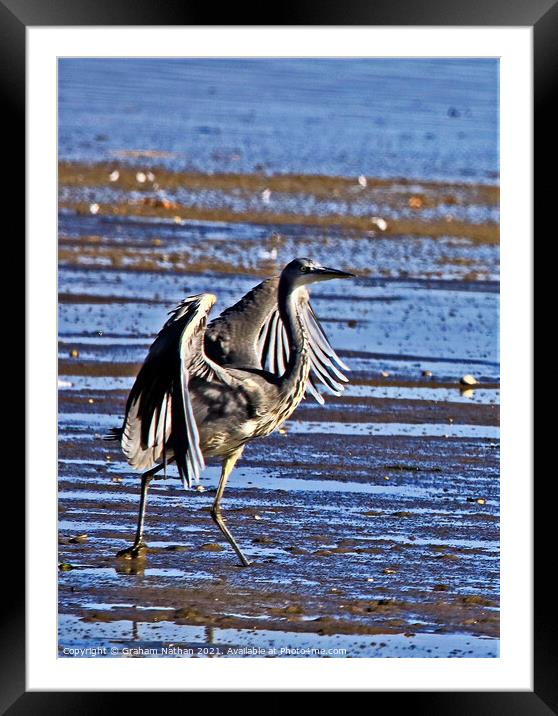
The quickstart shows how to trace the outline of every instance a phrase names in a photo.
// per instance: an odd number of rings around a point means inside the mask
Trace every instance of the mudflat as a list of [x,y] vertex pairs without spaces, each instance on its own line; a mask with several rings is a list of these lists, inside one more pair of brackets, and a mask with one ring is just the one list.
[[[315,656],[312,650],[325,650],[325,656],[497,656],[499,629],[499,430],[498,297],[498,189],[495,185],[323,176],[177,172],[154,165],[138,179],[137,156],[133,167],[122,158],[98,164],[60,163],[59,270],[59,564],[60,655],[70,655],[73,650],[115,647],[114,656],[135,648],[137,656],[262,656]],[[147,554],[140,560],[116,560],[115,553],[133,540],[139,497],[139,481],[114,444],[101,441],[104,432],[120,424],[128,390],[149,346],[171,308],[186,295],[210,291],[219,297],[214,312],[226,308],[265,276],[273,275],[294,256],[306,256],[358,274],[357,280],[317,286],[311,300],[334,347],[351,368],[349,385],[340,397],[325,395],[325,406],[306,399],[279,432],[248,445],[227,486],[222,506],[229,526],[253,565],[243,570],[208,515],[220,469],[210,464],[196,489],[184,492],[173,468],[150,488],[146,526]],[[470,373],[478,384],[464,387],[459,380]]]

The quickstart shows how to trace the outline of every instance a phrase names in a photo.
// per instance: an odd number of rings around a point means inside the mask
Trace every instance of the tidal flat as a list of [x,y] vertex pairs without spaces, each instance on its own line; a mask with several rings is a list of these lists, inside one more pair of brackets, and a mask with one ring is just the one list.
[[[434,657],[495,658],[499,652],[499,226],[497,62],[486,60],[123,60],[67,58],[59,61],[59,311],[59,655],[64,658],[103,657]],[[115,444],[102,441],[103,433],[121,423],[128,391],[154,337],[177,302],[190,294],[216,293],[215,315],[298,255],[357,274],[355,280],[315,285],[310,299],[331,343],[350,369],[350,382],[341,396],[326,395],[323,407],[307,397],[280,431],[249,444],[228,483],[222,505],[229,526],[253,565],[243,570],[209,516],[220,468],[210,463],[196,489],[184,491],[173,467],[150,487],[145,537],[149,548],[141,560],[117,560],[115,554],[131,543],[135,532],[140,483]],[[462,385],[465,375],[474,376],[475,385]]]
[[[320,233],[314,225],[273,219],[272,226],[240,211],[234,221],[146,216],[133,190],[125,183],[120,205],[103,202],[108,167],[66,167],[61,171],[59,349],[60,649],[81,644],[149,645],[156,650],[168,643],[218,648],[199,656],[255,656],[248,647],[261,645],[269,656],[317,656],[302,649],[340,648],[332,656],[496,656],[499,631],[499,409],[497,245],[466,236],[423,235],[357,231],[339,223]],[[355,281],[316,287],[312,301],[332,344],[351,369],[349,387],[340,397],[326,395],[323,407],[306,399],[280,432],[249,444],[227,488],[223,505],[228,522],[254,565],[242,570],[210,519],[209,510],[217,484],[218,466],[210,466],[202,476],[201,491],[184,492],[172,469],[151,487],[146,532],[149,548],[144,560],[122,562],[114,557],[133,537],[139,497],[139,477],[128,468],[117,448],[100,440],[104,432],[120,422],[128,391],[152,339],[172,306],[185,295],[213,290],[219,311],[295,255],[308,255],[359,274]],[[84,193],[102,207],[95,213],[83,208]],[[479,384],[466,388],[459,380],[466,373],[474,374]],[[261,188],[251,177],[239,186]],[[439,194],[449,195],[455,188],[443,187]]]

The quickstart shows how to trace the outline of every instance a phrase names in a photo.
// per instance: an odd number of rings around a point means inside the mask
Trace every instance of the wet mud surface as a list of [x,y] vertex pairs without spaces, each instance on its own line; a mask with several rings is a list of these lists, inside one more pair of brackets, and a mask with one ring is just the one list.
[[[264,182],[257,176],[173,175],[168,168],[147,192],[128,167],[113,165],[60,165],[59,374],[59,571],[60,655],[92,656],[91,649],[115,648],[108,656],[498,656],[499,626],[499,412],[497,187],[449,184],[397,185],[389,180],[367,182],[367,197],[346,200],[356,181],[332,177],[282,177]],[[147,551],[140,560],[116,559],[115,554],[133,540],[139,499],[139,477],[129,469],[117,447],[100,439],[109,427],[119,426],[129,388],[150,344],[171,309],[185,294],[216,292],[219,312],[294,256],[306,256],[359,274],[355,281],[321,285],[311,292],[313,304],[331,341],[351,369],[350,384],[341,397],[327,395],[324,407],[306,399],[280,431],[248,445],[227,486],[222,507],[230,528],[253,564],[243,570],[209,516],[220,467],[212,463],[203,474],[199,488],[184,493],[172,467],[150,489],[146,527]],[[359,226],[361,208],[373,193],[392,230]],[[279,195],[275,214],[260,201],[267,184]],[[336,192],[338,222],[329,223],[331,211],[319,205]],[[120,187],[109,186],[109,170],[123,176]],[[462,207],[458,220],[445,220],[450,197],[453,212]],[[193,206],[224,214],[192,216]],[[473,198],[482,208],[478,222],[469,209]],[[471,373],[479,384],[465,387],[459,379]],[[305,216],[319,217],[323,230]],[[452,228],[441,234],[439,221]]]

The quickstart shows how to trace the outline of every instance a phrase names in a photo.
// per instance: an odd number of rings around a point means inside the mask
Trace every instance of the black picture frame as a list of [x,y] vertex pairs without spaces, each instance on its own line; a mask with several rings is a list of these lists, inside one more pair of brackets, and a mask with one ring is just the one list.
[[[304,25],[533,26],[534,66],[535,156],[546,158],[554,143],[557,121],[551,109],[558,77],[558,0],[486,0],[482,3],[465,3],[461,0],[387,0],[308,3],[303,1],[272,7],[273,16],[261,17],[261,8],[250,13],[233,3],[219,8],[170,0],[113,0],[105,3],[91,0],[0,0],[0,102],[4,123],[4,135],[11,147],[17,147],[17,158],[25,157],[25,80],[26,26],[146,25],[213,25],[216,11],[221,25]],[[88,713],[130,710],[132,694],[115,692],[27,692],[25,682],[25,572],[23,563],[25,487],[20,466],[4,476],[3,492],[4,504],[17,520],[0,519],[5,548],[3,568],[10,576],[10,591],[3,590],[5,605],[0,614],[1,631],[0,664],[0,715]],[[420,692],[374,693],[374,709],[381,708],[379,702],[390,698],[390,708],[411,709],[414,713],[443,714],[507,715],[524,714],[531,716],[558,713],[558,703],[556,646],[558,638],[551,591],[547,589],[548,566],[544,547],[555,543],[549,511],[553,505],[546,487],[535,492],[535,541],[534,690],[530,692]],[[25,162],[13,158],[4,192],[5,205],[12,208],[4,214],[4,229],[15,237],[22,234],[25,205]],[[547,193],[553,190],[552,182],[539,180],[535,204],[538,223],[542,225],[555,204]],[[141,693],[143,707],[155,703],[150,693]],[[12,300],[11,314],[14,325],[22,325],[12,308],[22,302]],[[531,589],[531,575],[525,574],[525,590]],[[13,426],[15,435],[20,423]]]

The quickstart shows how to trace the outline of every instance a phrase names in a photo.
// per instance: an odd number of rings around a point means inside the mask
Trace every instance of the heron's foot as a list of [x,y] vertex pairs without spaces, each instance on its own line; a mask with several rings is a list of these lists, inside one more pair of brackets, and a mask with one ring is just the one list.
[[115,555],[119,559],[124,559],[128,560],[135,559],[140,559],[144,558],[147,552],[147,546],[144,542],[140,542],[142,543],[132,545],[131,547],[121,550]]

